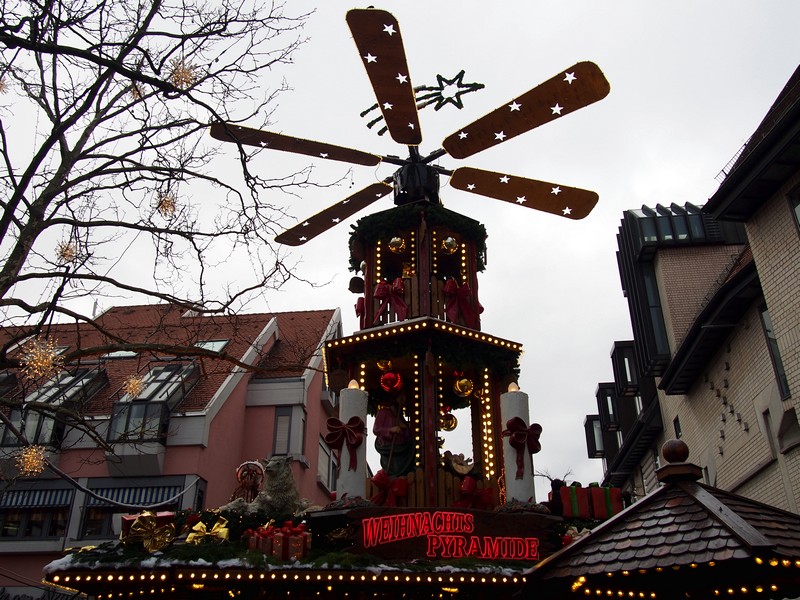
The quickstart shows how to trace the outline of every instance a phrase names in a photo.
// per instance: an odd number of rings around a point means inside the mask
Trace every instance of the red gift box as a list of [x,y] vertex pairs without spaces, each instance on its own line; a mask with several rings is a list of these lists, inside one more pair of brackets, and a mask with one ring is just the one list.
[[272,541],[271,556],[279,560],[287,560],[288,556],[288,536],[281,531],[277,531],[272,537]]
[[591,509],[593,518],[598,519],[607,519],[623,510],[623,505],[621,493],[621,489],[613,487],[601,487],[595,484],[589,486]]
[[288,545],[287,556],[288,560],[298,560],[303,558],[306,553],[306,540],[302,533],[298,535],[293,535],[288,538]]
[[589,489],[574,485],[562,486],[559,490],[563,506],[563,516],[573,518],[590,519],[591,517],[589,494]]

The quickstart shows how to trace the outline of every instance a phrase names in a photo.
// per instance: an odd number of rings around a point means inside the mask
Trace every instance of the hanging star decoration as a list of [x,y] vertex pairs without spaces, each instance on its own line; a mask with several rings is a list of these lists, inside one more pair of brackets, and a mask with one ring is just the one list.
[[133,398],[136,398],[142,391],[144,387],[144,381],[142,377],[138,375],[130,375],[125,380],[122,387],[123,392]]
[[[454,106],[460,110],[463,106],[462,95],[485,88],[484,84],[478,83],[467,83],[463,81],[465,73],[463,69],[452,78],[447,78],[439,74],[436,75],[437,85],[422,85],[414,88],[416,103],[418,110],[432,105],[436,111],[449,104]],[[380,108],[377,103],[360,113],[360,117],[366,117]],[[378,116],[367,123],[367,127],[371,129],[383,120],[383,116]],[[388,131],[385,126],[377,131],[378,135],[383,135]],[[387,103],[383,108],[390,111],[392,106]]]
[[8,89],[8,85],[5,79],[4,78],[0,78],[0,94],[4,94],[7,93]]
[[45,448],[40,445],[32,445],[24,447],[20,450],[16,457],[16,464],[21,475],[25,477],[35,476],[41,474],[44,470],[46,465],[45,452]]
[[197,79],[195,69],[192,65],[188,64],[182,59],[173,59],[170,64],[169,81],[178,88],[182,89],[186,89],[192,86]]
[[51,378],[59,372],[63,366],[63,359],[55,342],[45,338],[36,337],[25,345],[20,361],[22,366],[21,372],[29,379],[34,380],[41,378]]
[[175,197],[172,193],[164,191],[159,191],[157,196],[156,209],[162,217],[169,218],[175,215],[176,209],[176,201]]
[[57,259],[60,264],[67,264],[75,261],[78,255],[78,250],[76,245],[70,242],[62,241],[56,246],[56,253]]

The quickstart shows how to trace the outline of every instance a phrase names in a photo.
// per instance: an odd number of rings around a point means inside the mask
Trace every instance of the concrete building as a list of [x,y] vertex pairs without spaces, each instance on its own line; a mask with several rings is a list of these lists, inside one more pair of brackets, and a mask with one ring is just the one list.
[[612,353],[614,381],[597,385],[598,414],[587,416],[585,423],[589,456],[604,459],[605,482],[623,487],[636,498],[658,486],[654,473],[659,464],[659,448],[668,438],[683,438],[692,450],[691,461],[701,465],[706,483],[794,512],[800,511],[800,427],[797,413],[800,403],[800,179],[800,74],[798,68],[743,150],[726,167],[719,189],[702,208],[690,204],[625,211],[620,229],[618,258],[623,290],[628,300],[634,340],[614,343]]
[[[237,485],[235,470],[242,462],[289,454],[300,494],[315,504],[327,504],[335,487],[334,462],[322,438],[327,418],[334,413],[337,397],[326,390],[320,349],[326,340],[341,336],[340,310],[331,310],[207,317],[171,305],[115,307],[96,318],[97,328],[81,325],[52,325],[47,336],[68,359],[59,375],[32,383],[21,373],[11,370],[2,373],[4,415],[26,435],[28,442],[46,447],[50,462],[96,496],[81,490],[47,469],[36,477],[18,477],[16,458],[24,447],[8,425],[0,425],[0,585],[12,599],[24,593],[36,597],[42,566],[61,556],[64,548],[102,543],[118,536],[120,514],[131,512],[102,499],[142,506],[173,500],[158,510],[213,508],[227,503]],[[46,402],[79,414],[86,427],[25,411],[31,402]],[[1,342],[11,355],[24,349],[24,343],[15,349],[14,331],[0,330]],[[125,382],[134,374],[139,379],[138,389]]]

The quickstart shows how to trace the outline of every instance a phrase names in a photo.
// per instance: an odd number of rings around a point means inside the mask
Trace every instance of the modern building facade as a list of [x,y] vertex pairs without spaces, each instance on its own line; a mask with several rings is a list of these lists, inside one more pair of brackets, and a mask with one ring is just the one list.
[[659,467],[659,447],[669,438],[683,438],[692,450],[691,460],[701,466],[708,484],[798,513],[800,509],[800,348],[800,113],[800,68],[788,83],[749,142],[727,168],[718,191],[701,207],[690,204],[625,211],[618,237],[618,259],[623,290],[628,301],[634,340],[615,343],[612,350],[614,381],[597,385],[598,414],[587,416],[585,423],[589,456],[604,459],[605,481],[625,488],[636,498],[656,487],[655,469]]
[[[53,325],[47,336],[65,356],[80,358],[67,362],[57,375],[32,382],[16,369],[4,372],[0,381],[8,424],[0,426],[0,585],[12,599],[23,593],[35,596],[43,565],[61,556],[65,548],[95,544],[118,537],[120,515],[131,512],[107,501],[143,506],[171,501],[158,510],[214,508],[228,502],[237,485],[236,470],[241,463],[285,454],[292,457],[292,468],[301,496],[320,506],[329,502],[335,485],[335,464],[323,439],[326,419],[336,411],[336,397],[325,388],[321,348],[326,341],[341,336],[340,310],[328,310],[228,316],[203,316],[171,304],[112,308],[95,319],[98,326]],[[11,427],[23,432],[29,443],[43,447],[51,464],[79,484],[79,488],[47,469],[35,476],[19,476],[18,459],[24,447]],[[85,427],[27,410],[36,401],[80,414]],[[25,341],[15,350],[12,331],[0,330],[9,352],[22,351]]]

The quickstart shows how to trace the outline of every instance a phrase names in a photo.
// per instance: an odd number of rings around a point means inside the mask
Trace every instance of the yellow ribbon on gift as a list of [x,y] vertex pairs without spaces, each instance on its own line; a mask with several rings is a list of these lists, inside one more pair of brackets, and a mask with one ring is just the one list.
[[192,529],[192,532],[187,536],[186,543],[191,544],[200,544],[204,538],[215,539],[221,541],[229,539],[229,530],[227,527],[228,521],[223,517],[219,517],[210,532],[202,521],[198,522]]
[[176,532],[174,523],[170,523],[166,525],[159,527],[157,523],[156,515],[149,511],[145,511],[138,516],[125,537],[121,535],[121,539],[126,542],[131,541],[141,541],[145,549],[149,554],[160,550],[169,545],[175,538]]

